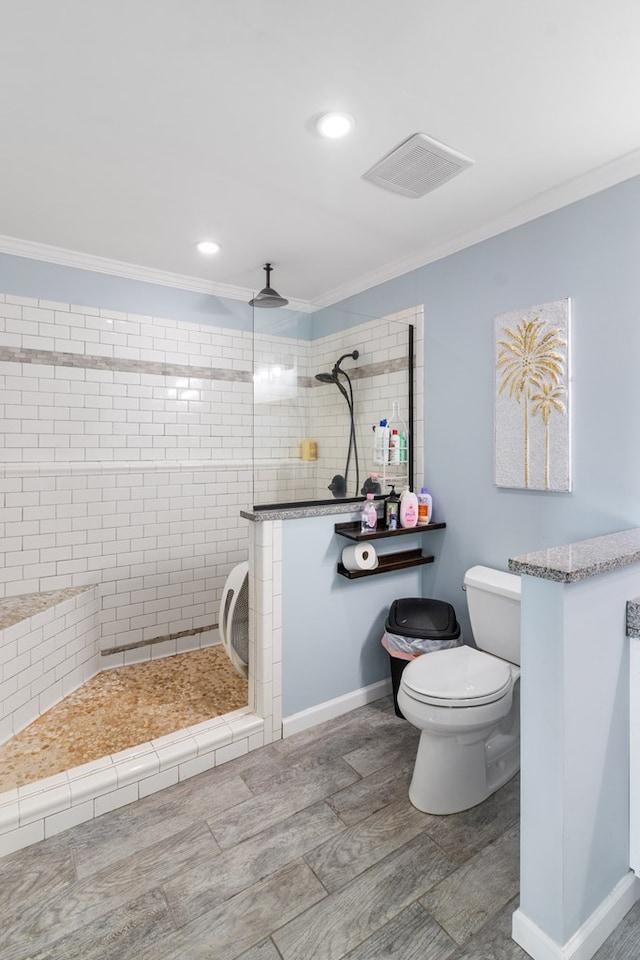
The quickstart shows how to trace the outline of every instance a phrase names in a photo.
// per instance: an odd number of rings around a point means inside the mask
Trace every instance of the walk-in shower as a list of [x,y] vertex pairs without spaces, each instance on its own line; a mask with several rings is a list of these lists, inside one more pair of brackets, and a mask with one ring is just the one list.
[[[338,360],[330,373],[326,372],[316,374],[315,379],[322,383],[331,383],[336,385],[347,403],[350,417],[350,426],[348,448],[344,476],[336,473],[328,487],[335,498],[343,498],[349,495],[348,488],[348,477],[352,454],[354,459],[356,478],[353,496],[358,496],[360,484],[359,463],[355,428],[353,392],[351,380],[346,371],[342,369],[341,364],[347,357],[357,361],[359,354],[358,349],[342,355]],[[348,387],[348,391],[341,381],[340,376],[344,377]]]

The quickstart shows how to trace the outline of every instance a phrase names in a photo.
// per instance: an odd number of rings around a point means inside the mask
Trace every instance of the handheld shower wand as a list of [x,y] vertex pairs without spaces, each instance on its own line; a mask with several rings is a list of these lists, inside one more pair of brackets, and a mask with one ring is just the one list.
[[[357,360],[359,356],[359,351],[355,350],[341,356],[334,365],[331,373],[321,373],[316,375],[315,379],[323,383],[334,383],[345,399],[349,410],[350,424],[349,443],[344,478],[337,476],[333,480],[329,487],[336,497],[345,496],[348,492],[347,482],[352,453],[354,457],[356,472],[356,485],[355,494],[358,495],[359,485],[359,466],[354,418],[354,409],[353,392],[351,380],[347,373],[341,368],[342,361],[348,358]],[[348,392],[339,378],[340,374],[347,380]],[[344,480],[343,484],[337,481]]]

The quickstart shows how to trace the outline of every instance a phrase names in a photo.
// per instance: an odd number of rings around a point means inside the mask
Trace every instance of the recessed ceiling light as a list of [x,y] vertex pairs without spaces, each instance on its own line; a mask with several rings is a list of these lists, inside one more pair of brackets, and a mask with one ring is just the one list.
[[197,243],[197,247],[198,251],[204,254],[211,255],[217,253],[221,249],[220,245],[216,242],[208,240],[204,240]]
[[354,123],[353,117],[345,113],[336,112],[324,114],[320,117],[316,124],[317,129],[321,136],[328,138],[338,138],[346,135],[353,129]]

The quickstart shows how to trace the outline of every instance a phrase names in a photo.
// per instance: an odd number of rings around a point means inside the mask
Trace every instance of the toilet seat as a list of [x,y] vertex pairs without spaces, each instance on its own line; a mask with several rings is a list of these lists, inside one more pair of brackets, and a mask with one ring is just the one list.
[[512,669],[507,662],[471,647],[463,645],[458,647],[422,655],[409,664],[403,673],[401,682],[407,695],[418,701],[437,706],[458,707],[471,707],[494,702],[502,698],[510,689],[513,681]]

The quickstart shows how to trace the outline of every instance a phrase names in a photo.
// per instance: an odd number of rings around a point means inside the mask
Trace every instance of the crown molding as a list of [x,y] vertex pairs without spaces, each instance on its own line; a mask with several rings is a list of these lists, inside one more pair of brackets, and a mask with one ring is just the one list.
[[[240,301],[247,303],[255,294],[255,290],[217,283],[199,278],[151,268],[17,238],[0,235],[0,253],[42,261],[83,270],[145,282]],[[308,301],[289,300],[289,309],[307,313],[312,312]]]
[[453,254],[585,198],[609,188],[640,174],[640,150],[636,150],[581,176],[565,182],[536,196],[499,217],[491,220],[470,231],[442,244],[424,248],[416,253],[388,264],[349,283],[345,284],[310,302],[310,308],[312,312],[331,306],[348,298]]
[[[540,194],[502,215],[442,244],[430,246],[359,277],[311,301],[290,300],[289,309],[305,313],[312,313],[446,257],[606,189],[640,174],[640,153],[639,149]],[[253,289],[237,287],[186,275],[178,274],[12,237],[0,236],[0,253],[53,263],[74,268],[246,302],[256,293]]]

